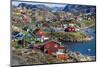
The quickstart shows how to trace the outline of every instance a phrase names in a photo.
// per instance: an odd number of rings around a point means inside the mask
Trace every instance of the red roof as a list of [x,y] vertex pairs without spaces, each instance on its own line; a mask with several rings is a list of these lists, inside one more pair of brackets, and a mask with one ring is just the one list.
[[44,46],[44,50],[45,48],[48,52],[48,54],[50,54],[54,53],[58,51],[58,49],[64,49],[64,46],[60,46],[60,44],[54,41],[48,41],[50,42],[46,42]]
[[75,27],[69,27],[65,29],[65,33],[66,31],[71,32],[75,32]]
[[40,36],[45,36],[45,32],[43,30],[39,30],[39,32],[38,30],[36,34]]
[[29,23],[30,22],[30,18],[28,16],[24,15],[23,16],[24,23]]
[[62,60],[66,60],[70,57],[66,54],[60,54],[59,53],[58,58]]
[[51,47],[52,49],[52,47],[57,48],[58,48],[60,44],[57,43],[53,41],[48,41],[50,42],[46,42],[45,45],[46,49],[48,46],[50,48]]

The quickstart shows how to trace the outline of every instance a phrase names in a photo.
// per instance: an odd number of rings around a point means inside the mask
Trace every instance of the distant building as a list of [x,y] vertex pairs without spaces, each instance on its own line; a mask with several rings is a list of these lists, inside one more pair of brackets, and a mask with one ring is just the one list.
[[26,23],[26,24],[31,22],[31,20],[29,16],[25,15],[23,15],[23,22]]
[[36,25],[39,29],[40,28],[44,25],[43,24],[42,25],[43,21],[36,21]]
[[69,27],[65,29],[65,32],[75,32],[75,27]]
[[67,24],[63,24],[63,28],[67,28],[69,26]]

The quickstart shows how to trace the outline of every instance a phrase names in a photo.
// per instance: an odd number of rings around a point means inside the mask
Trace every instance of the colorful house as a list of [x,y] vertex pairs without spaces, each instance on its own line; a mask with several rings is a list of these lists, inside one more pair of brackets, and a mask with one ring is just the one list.
[[40,28],[44,25],[42,23],[44,22],[41,20],[37,21],[36,20],[36,25],[39,29]]
[[44,36],[45,36],[45,32],[43,30],[39,29],[37,29],[36,35],[41,37]]
[[64,31],[67,32],[74,32],[79,31],[79,26],[75,24],[77,23],[74,22],[69,22],[68,25],[67,29],[66,27]]
[[39,29],[36,29],[34,32],[35,35],[36,33],[37,39],[35,39],[42,42],[49,39],[49,38],[45,36],[46,34],[43,30]]
[[66,32],[75,32],[76,30],[76,28],[74,27],[69,27],[64,30]]
[[56,53],[56,52],[64,50],[64,46],[62,46],[58,43],[54,41],[49,41],[45,43],[44,46],[44,52],[51,55]]
[[31,18],[29,16],[25,15],[23,15],[23,22],[26,23],[26,24],[31,22]]
[[59,59],[65,61],[68,59],[69,59],[69,58],[68,54],[58,54],[57,57]]

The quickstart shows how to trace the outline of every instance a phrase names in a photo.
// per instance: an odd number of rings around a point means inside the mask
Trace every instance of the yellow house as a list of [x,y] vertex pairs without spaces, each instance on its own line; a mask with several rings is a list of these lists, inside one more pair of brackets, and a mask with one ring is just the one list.
[[17,17],[18,16],[22,14],[20,13],[25,13],[25,11],[21,9],[17,9],[16,12]]

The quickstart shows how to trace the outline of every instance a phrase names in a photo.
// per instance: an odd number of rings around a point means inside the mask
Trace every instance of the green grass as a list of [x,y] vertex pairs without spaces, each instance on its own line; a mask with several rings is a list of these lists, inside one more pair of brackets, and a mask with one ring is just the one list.
[[95,25],[95,21],[91,20],[85,20],[83,21],[86,27],[87,26]]
[[[80,31],[78,32],[53,32],[52,35],[53,38],[60,38],[60,37],[67,40],[67,39],[76,40],[80,39],[85,38],[86,34]],[[46,33],[49,34],[50,36],[50,33]]]

